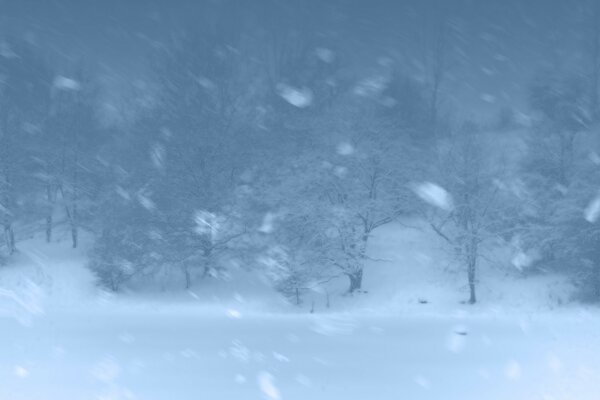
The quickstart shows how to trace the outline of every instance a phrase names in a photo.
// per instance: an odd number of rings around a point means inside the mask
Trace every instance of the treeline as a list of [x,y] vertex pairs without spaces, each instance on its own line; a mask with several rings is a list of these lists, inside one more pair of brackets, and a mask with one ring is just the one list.
[[100,110],[104,95],[94,76],[82,66],[58,71],[39,54],[33,44],[17,40],[5,41],[0,59],[0,214],[4,235],[3,253],[6,262],[18,248],[19,229],[33,225],[52,243],[56,223],[66,223],[73,247],[78,247],[80,229],[94,233],[89,265],[103,285],[112,290],[141,289],[154,285],[182,288],[227,275],[234,266],[266,275],[277,289],[299,302],[303,294],[342,276],[348,281],[348,293],[361,291],[369,238],[378,227],[406,217],[421,217],[451,246],[463,266],[471,304],[477,301],[478,264],[492,246],[512,246],[518,251],[514,263],[524,275],[558,270],[580,287],[580,299],[600,301],[600,233],[596,222],[600,209],[596,129],[598,120],[597,89],[584,74],[540,74],[528,90],[531,108],[527,115],[501,109],[496,120],[487,122],[459,121],[449,110],[443,87],[449,74],[455,33],[448,19],[436,15],[426,33],[424,78],[415,79],[392,57],[377,60],[372,68],[357,64],[351,54],[353,44],[343,40],[343,29],[330,23],[336,18],[326,6],[304,12],[275,3],[259,12],[231,1],[211,4],[196,25],[177,32],[151,56],[154,75],[143,92],[121,105],[122,123],[107,123]]

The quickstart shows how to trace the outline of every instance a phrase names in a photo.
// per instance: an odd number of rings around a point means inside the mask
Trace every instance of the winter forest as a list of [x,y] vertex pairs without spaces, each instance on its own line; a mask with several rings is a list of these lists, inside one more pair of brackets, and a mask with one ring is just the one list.
[[143,399],[484,399],[594,400],[600,390],[600,1],[352,0],[105,0],[1,0],[0,9],[0,400]]

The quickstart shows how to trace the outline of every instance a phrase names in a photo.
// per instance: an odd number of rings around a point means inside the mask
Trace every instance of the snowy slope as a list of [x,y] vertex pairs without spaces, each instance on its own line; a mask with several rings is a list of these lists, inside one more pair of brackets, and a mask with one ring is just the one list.
[[[478,303],[474,306],[461,304],[468,296],[466,270],[457,259],[453,251],[425,222],[418,220],[408,220],[384,226],[374,232],[368,250],[369,259],[364,272],[363,288],[365,292],[350,297],[341,295],[347,288],[347,282],[342,279],[333,284],[331,290],[341,296],[331,300],[332,308],[344,310],[362,309],[386,313],[435,314],[446,315],[457,312],[484,313],[521,313],[548,312],[557,308],[571,307],[570,300],[573,287],[563,276],[548,274],[533,274],[525,275],[511,264],[516,251],[507,244],[491,246],[486,249],[478,270]],[[324,294],[316,293],[311,296],[322,311],[325,303]]]
[[217,279],[210,278],[195,285],[189,290],[183,290],[183,282],[178,286],[171,285],[171,289],[159,289],[115,294],[97,287],[95,275],[87,268],[87,254],[92,242],[92,236],[82,231],[79,249],[72,249],[67,234],[58,232],[57,239],[50,244],[46,243],[43,234],[18,242],[18,251],[9,264],[0,268],[0,315],[13,317],[24,323],[29,323],[31,319],[43,314],[63,311],[76,312],[80,309],[103,311],[119,308],[136,312],[140,310],[166,310],[170,312],[186,308],[223,311],[228,310],[234,314],[243,310],[293,310],[281,296],[268,286],[268,282],[247,271],[233,267],[225,278]]
[[[379,228],[374,234],[368,250],[369,258],[364,272],[363,293],[346,296],[347,282],[343,276],[327,285],[327,291],[316,291],[306,295],[303,306],[299,308],[286,303],[283,298],[271,289],[267,280],[239,268],[233,268],[225,279],[210,279],[198,282],[187,292],[180,283],[180,291],[160,290],[114,295],[96,288],[94,275],[85,267],[91,238],[83,234],[80,249],[71,249],[67,236],[51,244],[46,244],[41,235],[19,242],[19,253],[11,263],[0,270],[0,313],[14,315],[25,319],[48,310],[96,306],[111,307],[150,308],[197,307],[252,311],[293,312],[307,312],[312,306],[319,313],[341,311],[364,310],[383,313],[435,314],[446,315],[458,312],[509,313],[547,312],[557,308],[570,307],[569,301],[572,288],[564,277],[546,274],[524,276],[510,263],[514,252],[508,247],[492,249],[481,262],[479,270],[478,294],[479,304],[471,307],[460,303],[467,298],[466,272],[446,243],[433,232],[422,220],[409,220]],[[328,290],[330,307],[326,307]]]
[[69,240],[57,232],[58,239],[49,244],[45,242],[43,235],[38,235],[18,243],[18,251],[9,264],[0,268],[0,315],[9,314],[25,321],[33,315],[43,314],[48,311],[76,307],[86,307],[86,303],[95,302],[100,292],[96,288],[95,279],[91,272],[85,268],[87,251],[92,238],[84,232],[81,233],[80,248],[72,250]]

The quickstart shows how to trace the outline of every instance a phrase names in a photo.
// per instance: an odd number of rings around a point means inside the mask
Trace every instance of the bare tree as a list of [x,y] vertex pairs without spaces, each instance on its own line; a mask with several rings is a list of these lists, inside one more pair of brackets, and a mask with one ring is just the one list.
[[[182,32],[173,39],[172,45],[161,52],[155,71],[158,82],[157,105],[137,125],[138,134],[150,137],[150,146],[145,146],[150,164],[151,172],[140,189],[151,203],[148,212],[154,215],[153,224],[162,236],[158,250],[164,263],[175,266],[183,272],[187,286],[191,285],[194,275],[208,277],[220,267],[220,255],[231,251],[231,245],[244,231],[244,224],[236,213],[236,191],[240,181],[239,177],[255,145],[253,133],[254,63],[247,57],[245,38],[232,20],[230,2],[224,2],[208,12],[206,24]],[[195,220],[200,215],[205,215],[207,225],[214,216],[220,226],[217,236],[212,229],[198,231]]]
[[550,75],[538,77],[534,82],[531,89],[530,98],[532,109],[538,113],[538,119],[535,128],[534,143],[534,153],[544,158],[545,162],[539,164],[546,167],[544,174],[554,180],[554,184],[567,186],[571,177],[574,153],[573,149],[575,139],[589,124],[589,116],[586,111],[586,83],[578,77],[558,77]]
[[349,294],[362,289],[364,263],[367,259],[367,246],[374,230],[393,221],[400,212],[401,200],[399,193],[395,191],[394,171],[384,158],[390,154],[380,153],[368,154],[372,149],[365,150],[361,149],[356,160],[351,160],[335,167],[329,172],[332,176],[324,180],[322,188],[324,199],[330,208],[329,223],[333,231],[333,238],[338,244],[338,255],[332,259],[333,264],[349,279]]
[[3,44],[6,48],[4,56],[0,58],[0,72],[3,78],[0,84],[0,217],[4,233],[6,247],[9,254],[15,253],[16,243],[14,228],[14,223],[19,215],[19,196],[22,192],[22,186],[29,176],[30,168],[31,143],[30,139],[42,131],[43,122],[47,114],[49,102],[48,96],[51,79],[50,71],[46,64],[38,57],[29,44],[10,41]]
[[591,118],[596,122],[600,116],[600,38],[600,3],[592,0],[583,7],[583,25],[585,32],[584,36],[585,40],[584,50],[586,54],[589,54],[589,70],[585,73],[589,75],[589,113]]
[[53,225],[53,206],[57,201],[63,207],[71,235],[72,248],[77,248],[79,244],[79,233],[85,208],[85,202],[89,199],[93,179],[91,178],[97,168],[96,152],[101,146],[103,139],[96,121],[95,112],[96,89],[92,81],[80,70],[68,76],[56,76],[52,91],[53,103],[47,126],[52,143],[47,144],[53,151],[44,150],[39,158],[43,160],[46,180],[46,194],[50,209],[46,218],[46,239],[51,241]]
[[[349,282],[348,292],[353,293],[362,290],[365,263],[368,259],[368,245],[374,231],[378,228],[393,221],[396,217],[409,209],[410,197],[406,188],[407,177],[410,173],[409,164],[415,160],[411,146],[392,138],[389,126],[375,122],[370,115],[356,113],[355,107],[341,104],[328,117],[329,122],[319,123],[317,131],[335,133],[318,145],[318,151],[310,155],[303,155],[295,160],[301,165],[295,174],[291,173],[286,184],[304,188],[301,194],[287,201],[289,218],[305,222],[305,231],[310,233],[308,243],[319,243],[313,247],[323,263],[334,267],[340,275],[345,276]],[[281,193],[289,193],[295,191],[291,189]]]
[[422,3],[420,11],[420,17],[419,21],[420,25],[416,30],[419,35],[420,48],[422,52],[422,57],[428,89],[428,114],[430,135],[434,138],[438,135],[440,113],[441,97],[442,91],[450,66],[449,56],[453,38],[452,37],[454,32],[451,25],[446,5],[441,0],[430,0]]
[[[478,280],[478,262],[484,253],[483,248],[484,244],[507,233],[509,224],[502,210],[508,210],[511,204],[501,185],[503,174],[502,168],[498,169],[498,161],[492,158],[480,128],[471,123],[466,123],[446,145],[441,147],[438,177],[441,187],[426,187],[417,189],[425,199],[431,196],[438,207],[430,210],[431,228],[451,245],[459,259],[466,269],[469,292],[469,303],[473,304],[477,301],[476,288]],[[439,198],[445,196],[447,190],[448,198]]]

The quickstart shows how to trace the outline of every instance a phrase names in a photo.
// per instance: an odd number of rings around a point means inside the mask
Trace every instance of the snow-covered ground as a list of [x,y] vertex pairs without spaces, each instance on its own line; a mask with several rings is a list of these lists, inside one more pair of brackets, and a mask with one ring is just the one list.
[[[0,270],[0,400],[233,399],[343,399],[347,400],[428,399],[594,400],[600,398],[600,311],[568,302],[568,287],[547,276],[524,278],[498,255],[498,265],[481,265],[480,304],[473,307],[459,303],[465,298],[464,277],[440,241],[416,222],[411,228],[390,226],[377,232],[370,248],[372,260],[365,271],[365,293],[349,298],[334,293],[344,288],[344,281],[332,287],[331,309],[325,309],[323,293],[308,294],[304,308],[283,305],[273,293],[254,299],[261,289],[244,287],[234,280],[207,294],[200,288],[176,296],[167,294],[112,296],[94,287],[94,278],[85,268],[85,250],[69,250],[67,241],[47,245],[38,237],[19,243],[20,252],[13,264]],[[308,307],[314,300],[316,313],[308,314]]]
[[[447,243],[432,231],[428,224],[418,219],[410,219],[398,223],[386,225],[375,231],[369,245],[369,260],[365,268],[363,285],[366,295],[350,297],[338,297],[330,302],[336,309],[416,314],[446,315],[455,311],[458,305],[469,297],[466,270]],[[467,308],[471,313],[512,314],[516,313],[525,314],[543,312],[570,307],[574,287],[565,277],[554,273],[535,273],[516,268],[513,264],[515,256],[520,251],[509,244],[489,244],[484,256],[479,261],[477,280],[478,304]],[[316,292],[307,296],[307,308],[314,301],[317,309],[323,309],[326,302],[325,294]],[[347,290],[348,284],[345,278],[332,283],[330,292],[340,294]]]
[[207,313],[188,309],[135,312],[109,310],[47,315],[36,319],[32,326],[24,326],[13,320],[2,321],[3,346],[0,355],[0,398],[4,400],[81,399],[313,399],[502,399],[545,400],[552,399],[595,400],[600,392],[600,325],[597,315],[587,314],[505,318],[458,315],[437,318],[400,315],[375,316],[342,314],[307,315]]

